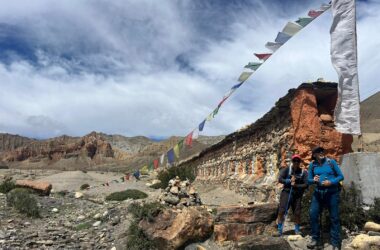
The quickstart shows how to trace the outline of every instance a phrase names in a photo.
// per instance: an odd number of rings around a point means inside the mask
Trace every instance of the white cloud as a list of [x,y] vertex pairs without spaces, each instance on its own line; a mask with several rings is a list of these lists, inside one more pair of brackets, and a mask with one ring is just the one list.
[[[308,9],[297,6],[286,11],[264,1],[258,4],[241,9],[239,13],[225,14],[230,21],[223,34],[212,34],[216,30],[209,30],[210,24],[197,23],[200,9],[191,2],[159,1],[99,1],[72,1],[58,2],[53,6],[41,0],[27,6],[19,1],[6,2],[8,11],[0,10],[0,23],[9,23],[27,30],[38,59],[38,66],[26,61],[14,61],[11,65],[0,64],[0,131],[16,133],[34,137],[48,137],[62,134],[83,135],[93,130],[130,136],[136,135],[157,136],[184,135],[197,126],[212,110],[226,91],[234,84],[244,65],[254,59],[253,52],[265,52],[264,44],[274,39],[277,33],[287,22],[305,14]],[[287,90],[303,82],[323,77],[328,80],[337,81],[337,76],[331,64],[329,54],[331,13],[326,13],[293,38],[280,50],[227,101],[214,120],[205,127],[205,134],[226,134],[254,121],[270,109],[278,98],[286,94]],[[380,4],[360,2],[358,11],[367,13],[358,21],[359,69],[362,97],[366,97],[378,89],[374,71],[379,67],[379,56],[375,52],[380,44],[374,24],[379,23]],[[223,13],[203,13],[203,18]],[[176,61],[182,55],[184,61]],[[221,22],[212,18],[210,22]],[[218,27],[224,23],[214,23]]]

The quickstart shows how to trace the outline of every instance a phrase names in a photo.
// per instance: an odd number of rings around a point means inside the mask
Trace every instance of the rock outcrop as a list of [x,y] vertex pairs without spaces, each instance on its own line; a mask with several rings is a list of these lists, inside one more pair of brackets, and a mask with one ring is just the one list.
[[253,236],[262,235],[266,230],[268,226],[276,219],[277,203],[269,203],[267,204],[263,204],[247,206],[226,206],[217,208],[217,214],[215,220],[214,231],[214,235],[215,241],[219,242],[228,241],[237,241],[246,236]]
[[34,190],[41,194],[45,195],[49,195],[53,185],[47,182],[38,181],[26,180],[16,180],[16,186],[20,187],[29,188]]
[[195,240],[201,241],[200,240],[208,238],[212,232],[213,220],[211,215],[205,208],[197,207],[188,207],[179,211],[171,209],[166,209],[157,216],[155,217],[153,222],[149,222],[148,220],[144,220],[140,221],[139,226],[144,232],[147,237],[156,243],[160,249],[178,249],[183,246],[188,242]]

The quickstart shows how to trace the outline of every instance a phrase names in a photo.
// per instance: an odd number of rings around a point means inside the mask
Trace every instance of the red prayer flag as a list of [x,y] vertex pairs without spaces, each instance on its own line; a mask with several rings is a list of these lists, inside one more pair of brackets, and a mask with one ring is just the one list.
[[191,147],[192,146],[193,132],[193,131],[189,134],[188,134],[185,140],[185,144]]
[[261,60],[265,60],[264,61],[268,59],[272,54],[268,53],[260,54],[254,53],[255,56]]
[[316,18],[317,17],[323,13],[323,11],[319,11],[311,10],[308,12],[308,16],[313,17],[311,18]]
[[159,165],[159,161],[160,160],[156,159],[153,161],[154,169],[157,169]]

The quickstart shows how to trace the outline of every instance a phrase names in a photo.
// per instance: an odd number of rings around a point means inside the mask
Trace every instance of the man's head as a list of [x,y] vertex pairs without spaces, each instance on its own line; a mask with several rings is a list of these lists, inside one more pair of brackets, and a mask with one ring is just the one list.
[[298,167],[300,167],[301,159],[300,155],[296,154],[292,156],[292,160],[293,166]]
[[317,146],[319,147],[315,147],[312,151],[312,158],[316,160],[320,160],[319,161],[323,159],[324,159],[325,155],[324,156],[324,151],[325,151],[323,147]]

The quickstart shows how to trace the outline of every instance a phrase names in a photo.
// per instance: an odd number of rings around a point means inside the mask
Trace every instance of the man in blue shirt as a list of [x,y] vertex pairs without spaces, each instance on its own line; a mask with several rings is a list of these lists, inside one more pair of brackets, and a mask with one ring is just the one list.
[[328,209],[331,223],[330,233],[331,243],[334,249],[340,249],[341,244],[340,231],[339,206],[340,188],[340,183],[344,178],[340,169],[335,160],[325,157],[323,147],[317,147],[312,150],[313,161],[309,164],[308,179],[309,185],[316,185],[313,195],[310,210],[310,219],[312,235],[312,242],[306,247],[313,249],[318,248],[323,244],[320,240],[320,231],[319,216],[325,206]]

